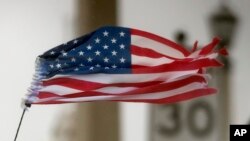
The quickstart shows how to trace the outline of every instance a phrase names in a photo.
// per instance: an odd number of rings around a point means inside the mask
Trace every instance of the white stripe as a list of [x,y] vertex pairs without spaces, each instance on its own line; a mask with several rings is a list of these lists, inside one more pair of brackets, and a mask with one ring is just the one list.
[[103,84],[122,83],[135,83],[153,81],[157,81],[155,80],[162,81],[166,81],[174,79],[179,77],[188,75],[193,74],[197,74],[197,70],[190,70],[188,71],[183,71],[167,72],[163,73],[145,74],[100,74],[96,74],[78,75],[58,75],[46,80],[51,80],[57,78],[70,78],[78,80],[82,80],[92,82],[103,83]]
[[75,89],[74,89],[67,87],[56,85],[51,85],[49,86],[44,87],[38,91],[41,92],[49,92],[60,95],[63,95],[75,93],[82,92],[82,91]]
[[97,96],[83,97],[75,98],[59,99],[56,101],[67,102],[86,101],[93,101],[110,100],[132,100],[149,99],[160,99],[170,97],[182,93],[194,90],[199,89],[205,88],[206,85],[203,83],[194,82],[179,88],[173,90],[160,92],[154,93],[139,94],[135,95],[123,96],[118,95],[116,96]]
[[140,56],[134,55],[130,56],[132,57],[131,60],[133,65],[149,66],[156,66],[164,64],[167,64],[173,62],[173,61],[174,60],[163,57],[159,58],[152,58]]
[[198,57],[200,52],[202,51],[200,50],[196,50],[196,51],[190,54],[187,58],[194,58]]
[[[80,92],[85,92],[83,91],[71,88],[58,85],[50,85],[45,87],[38,91],[41,92],[48,92],[56,94],[61,96],[69,94],[79,93]],[[94,91],[98,92],[114,94],[126,92],[131,91],[137,89],[136,87],[116,87],[112,86],[110,87],[106,87],[94,90]]]
[[183,53],[182,52],[178,50],[168,46],[164,44],[148,38],[136,35],[132,35],[131,38],[131,44],[134,45],[145,48],[150,49],[151,49],[157,52],[174,58],[178,58],[181,59],[185,57]]
[[105,88],[101,88],[94,91],[98,92],[107,93],[113,94],[117,94],[126,92],[131,91],[139,88],[133,87],[103,87]]
[[204,58],[214,59],[218,57],[218,53],[213,53],[206,55]]
[[188,58],[197,58],[201,59],[206,58],[213,59],[217,58],[219,54],[216,52],[210,53],[203,55],[199,55],[202,50],[198,50],[194,52],[187,57]]

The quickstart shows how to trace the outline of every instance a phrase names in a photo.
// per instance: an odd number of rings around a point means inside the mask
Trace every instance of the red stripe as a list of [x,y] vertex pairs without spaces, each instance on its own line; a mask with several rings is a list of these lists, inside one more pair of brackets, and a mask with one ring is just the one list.
[[39,102],[31,103],[34,104],[44,105],[49,104],[60,104],[73,103],[80,103],[78,102],[64,102],[53,100],[51,101]]
[[147,82],[129,83],[119,83],[105,84],[101,83],[93,82],[82,80],[77,80],[77,79],[62,77],[64,78],[57,78],[45,81],[43,81],[43,86],[58,85],[75,89],[85,91],[93,90],[98,89],[105,87],[113,86],[118,87],[144,87],[161,83],[163,81],[151,81]]
[[192,49],[192,52],[195,52],[197,50],[198,46],[198,41],[195,41],[194,45]]
[[210,59],[204,58],[206,59],[201,59],[189,62],[190,61],[177,61],[167,64],[156,66],[151,67],[153,66],[148,67],[136,65],[132,65],[132,72],[137,74],[144,73],[156,73],[172,71],[179,71],[192,70],[199,69],[205,67],[215,67],[222,66],[224,65],[214,59]]
[[[109,95],[118,96],[122,96],[140,94],[150,93],[154,93],[158,92],[167,91],[179,88],[194,82],[206,83],[206,79],[204,77],[200,76],[192,76],[179,80],[167,83],[153,85],[141,88],[135,89],[137,90],[132,90],[127,92],[114,94],[110,93],[106,93],[93,91],[88,91],[71,94],[60,96],[63,98],[75,98],[80,97],[99,96]],[[46,92],[40,92],[38,96],[40,97],[44,97],[43,95],[49,96],[48,95],[54,96],[51,94],[53,93]],[[57,96],[59,95],[54,94]],[[47,96],[46,98],[48,98]]]
[[179,51],[183,53],[184,56],[188,56],[190,53],[190,52],[180,45],[174,42],[160,36],[147,32],[135,29],[131,29],[131,31],[130,31],[132,35],[137,35],[141,36],[157,41],[166,45]]
[[226,48],[222,48],[219,50],[219,54],[226,56],[229,55],[229,54]]
[[140,47],[133,45],[131,47],[131,54],[136,54],[134,55],[149,57],[154,58],[158,58],[165,57],[170,59],[174,59],[173,60],[177,58],[173,58],[169,56],[164,55],[154,51],[154,50],[141,47]]
[[184,93],[183,93],[173,96],[165,98],[152,100],[146,99],[142,100],[144,99],[138,100],[114,100],[112,101],[121,102],[143,102],[147,103],[162,104],[169,104],[183,101],[199,97],[208,95],[213,94],[214,94],[218,91],[216,89],[212,88],[206,88],[204,89],[199,89],[191,91]]
[[63,77],[65,78],[57,78],[45,81],[43,81],[43,86],[58,85],[59,85],[72,88],[80,90],[91,90],[102,87],[103,84],[104,86],[104,84],[92,82],[89,81],[79,80],[71,78],[67,78]]
[[40,93],[36,96],[40,99],[42,99],[54,97],[61,97],[61,96],[53,93],[47,92],[38,92]]
[[198,54],[203,55],[205,55],[213,51],[213,50],[219,42],[221,40],[218,38],[214,38],[213,41],[201,49],[201,52]]
[[[131,54],[133,54],[139,56],[143,56],[153,58],[159,58],[164,57],[174,60],[183,60],[185,59],[174,58],[170,56],[165,55],[157,52],[151,49],[141,47],[133,45],[131,47]],[[190,58],[184,58],[187,60],[189,59],[190,61]]]

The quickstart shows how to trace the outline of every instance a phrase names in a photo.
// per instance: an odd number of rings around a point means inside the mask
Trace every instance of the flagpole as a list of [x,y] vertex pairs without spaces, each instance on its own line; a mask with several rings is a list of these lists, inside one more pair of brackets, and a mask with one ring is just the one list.
[[22,115],[20,120],[19,123],[16,133],[14,140],[15,141],[16,141],[20,128],[23,120],[23,118],[28,107],[31,107],[31,104],[25,104],[26,107],[23,109]]

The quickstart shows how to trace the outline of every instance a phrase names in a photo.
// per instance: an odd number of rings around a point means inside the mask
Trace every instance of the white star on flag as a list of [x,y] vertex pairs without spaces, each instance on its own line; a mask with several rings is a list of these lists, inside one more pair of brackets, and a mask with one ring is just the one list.
[[100,54],[101,52],[97,50],[96,53],[95,51],[96,56],[100,56]]
[[117,40],[114,38],[112,38],[111,41],[112,43],[116,43]]
[[120,46],[120,49],[124,49],[125,47],[124,43],[123,45],[122,43]]
[[86,60],[88,60],[88,62],[92,62],[93,59],[90,57]]
[[117,66],[115,64],[111,67],[113,68],[116,68]]
[[71,59],[72,62],[76,62],[76,59],[75,58],[71,58]]
[[59,62],[56,66],[57,68],[61,68],[61,64]]
[[82,51],[80,51],[79,54],[79,56],[83,56],[84,52]]
[[109,58],[105,57],[104,60],[104,62],[108,63],[109,62]]
[[87,50],[91,50],[92,48],[91,44],[90,46],[89,44],[87,47]]
[[121,37],[124,37],[125,33],[123,32],[121,32],[119,33]]
[[56,53],[53,51],[51,51],[50,54],[53,55]]
[[50,64],[52,65],[48,65],[52,68],[54,68],[54,65]]
[[74,40],[73,43],[76,44],[78,43],[78,40]]
[[67,56],[67,53],[65,52],[61,54],[63,54],[63,56]]
[[100,43],[100,39],[98,38],[96,38],[95,41],[95,43]]
[[116,51],[112,51],[112,55],[115,56],[117,55],[117,52]]
[[125,63],[125,60],[127,60],[122,57],[120,60],[121,63]]
[[105,44],[103,47],[104,49],[108,49],[109,46]]
[[108,36],[109,33],[105,30],[103,33],[104,36]]

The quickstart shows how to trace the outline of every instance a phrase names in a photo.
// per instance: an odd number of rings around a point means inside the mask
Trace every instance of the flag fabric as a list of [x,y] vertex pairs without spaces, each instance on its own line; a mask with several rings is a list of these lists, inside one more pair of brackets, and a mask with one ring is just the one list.
[[26,99],[26,103],[33,104],[47,104],[70,103],[81,102],[104,101],[117,101],[136,102],[159,103],[172,103],[210,94],[216,93],[216,89],[208,87],[208,75],[205,70],[209,67],[218,67],[223,65],[215,58],[220,54],[227,54],[226,49],[216,50],[215,48],[219,41],[216,37],[212,42],[197,51],[197,42],[194,46],[194,50],[190,51],[178,44],[167,39],[151,33],[135,29],[120,27],[109,26],[100,28],[91,33],[58,46],[50,50],[39,56],[36,61],[36,70],[33,81]]

